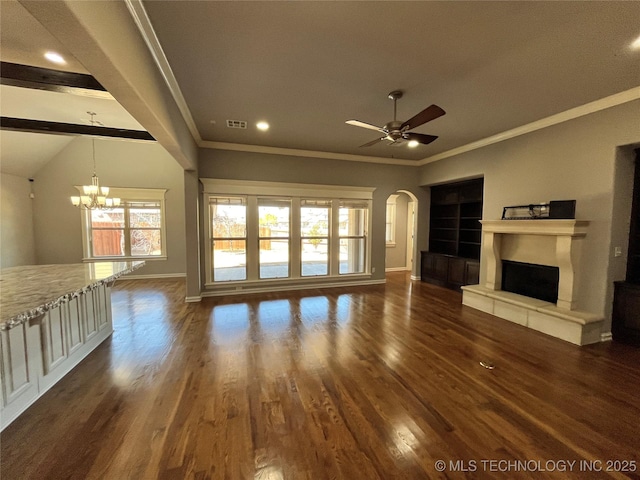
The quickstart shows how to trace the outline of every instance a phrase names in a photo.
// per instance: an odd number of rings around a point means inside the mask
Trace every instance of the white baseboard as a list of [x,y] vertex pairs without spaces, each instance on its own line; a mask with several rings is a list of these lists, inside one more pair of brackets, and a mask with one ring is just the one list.
[[390,272],[402,271],[406,271],[410,270],[406,267],[387,267],[389,268],[385,268],[385,272]]
[[202,297],[208,297],[236,295],[273,292],[278,291],[290,291],[299,290],[318,289],[342,287],[374,285],[387,283],[385,279],[378,280],[369,280],[345,282],[335,282],[318,284],[298,285],[289,285],[262,287],[249,287],[244,289],[228,290],[215,290],[203,291],[201,294]]
[[411,275],[411,277],[410,277],[412,281],[417,281],[421,280],[421,276]]
[[201,301],[202,300],[202,296],[189,296],[185,297],[185,302],[188,303],[196,303]]
[[610,332],[604,332],[606,333],[601,333],[601,342],[613,341],[612,340],[612,333]]
[[159,279],[182,278],[186,278],[186,273],[164,273],[162,274],[156,274],[134,275],[127,275],[120,278],[126,280],[140,280]]

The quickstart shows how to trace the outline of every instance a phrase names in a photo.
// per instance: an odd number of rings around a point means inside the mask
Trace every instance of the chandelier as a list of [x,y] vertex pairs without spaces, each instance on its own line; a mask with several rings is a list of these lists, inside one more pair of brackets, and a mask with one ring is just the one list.
[[[85,185],[82,187],[83,195],[79,196],[70,196],[71,202],[74,206],[90,210],[99,209],[108,209],[120,206],[120,198],[108,197],[110,187],[100,186],[99,179],[96,173],[95,145],[95,141],[92,137],[93,173],[91,180],[91,185]],[[91,116],[91,126],[94,126],[96,122],[94,118],[96,113],[88,111],[87,113]]]

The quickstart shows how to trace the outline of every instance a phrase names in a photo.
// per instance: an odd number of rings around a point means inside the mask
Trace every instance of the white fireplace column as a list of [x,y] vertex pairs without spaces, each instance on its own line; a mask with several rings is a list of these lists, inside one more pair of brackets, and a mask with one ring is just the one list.
[[[512,237],[513,242],[517,245],[519,238],[535,236],[555,237],[555,252],[547,252],[549,241],[541,241],[539,247],[546,250],[540,252],[541,258],[537,263],[544,265],[557,266],[559,270],[559,278],[557,308],[574,311],[577,307],[577,281],[582,240],[586,235],[588,221],[566,220],[545,220],[483,220],[483,251],[485,268],[486,288],[495,291],[501,291],[503,248],[503,238],[508,235]],[[508,257],[509,260],[530,263],[536,252],[527,250],[526,258]],[[531,248],[530,241],[527,247]]]

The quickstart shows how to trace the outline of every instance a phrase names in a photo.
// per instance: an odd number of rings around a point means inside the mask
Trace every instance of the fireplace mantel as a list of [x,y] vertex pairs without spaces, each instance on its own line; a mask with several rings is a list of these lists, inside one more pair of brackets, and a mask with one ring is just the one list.
[[585,237],[589,221],[573,220],[565,220],[543,219],[541,220],[481,220],[483,232],[506,234],[548,235],[558,236]]
[[[578,296],[578,273],[582,259],[581,249],[589,225],[589,221],[575,220],[539,219],[535,220],[482,220],[483,241],[482,254],[485,284],[463,287],[463,303],[481,310],[579,345],[598,341],[603,320],[601,316],[577,310]],[[502,291],[502,265],[504,260],[559,267],[558,297],[556,304]]]
[[[576,308],[577,300],[577,291],[575,282],[580,254],[581,239],[587,234],[588,221],[568,220],[483,220],[483,253],[485,258],[486,278],[485,286],[490,290],[501,291],[502,273],[502,260],[505,256],[507,248],[503,244],[503,237],[510,236],[510,245],[515,253],[508,260],[527,262],[560,267],[557,308],[572,310]],[[548,240],[531,240],[531,236],[544,236]],[[555,241],[547,238],[554,237]]]

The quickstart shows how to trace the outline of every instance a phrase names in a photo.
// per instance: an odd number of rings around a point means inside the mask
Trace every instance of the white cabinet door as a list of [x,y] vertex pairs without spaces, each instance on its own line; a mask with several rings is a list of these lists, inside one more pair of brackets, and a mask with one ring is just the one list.
[[52,309],[47,312],[42,319],[41,324],[41,340],[43,360],[44,375],[48,375],[53,370],[67,358],[66,338],[66,330],[65,320],[63,317],[63,311],[66,310],[63,305]]
[[67,338],[68,354],[69,356],[82,347],[84,341],[83,322],[81,302],[80,297],[72,298],[67,304],[64,305],[65,310]]
[[95,289],[94,292],[95,309],[98,326],[98,329],[101,330],[109,325],[110,314],[110,295],[108,295],[107,288],[105,285],[101,285],[101,286]]
[[84,321],[85,341],[87,341],[94,337],[97,333],[99,328],[98,317],[96,314],[95,290],[86,292],[81,298]]
[[7,330],[0,331],[0,378],[2,401],[2,411],[0,417],[3,428],[14,419],[31,403],[38,397],[38,380],[41,357],[39,353],[37,327],[30,327],[26,323]]

